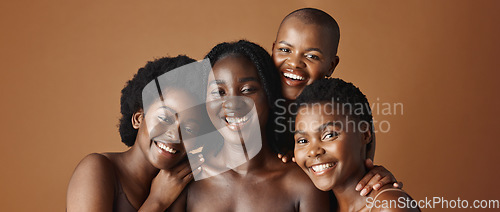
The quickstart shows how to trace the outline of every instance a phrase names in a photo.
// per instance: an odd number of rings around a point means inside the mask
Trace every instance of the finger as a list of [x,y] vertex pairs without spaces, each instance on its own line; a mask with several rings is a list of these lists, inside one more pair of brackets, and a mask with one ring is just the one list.
[[187,166],[185,167],[176,174],[176,176],[180,177],[178,178],[183,178],[187,175],[192,172],[191,167],[189,166]]
[[403,182],[399,181],[401,182],[397,182],[393,183],[393,187],[396,188],[402,189],[403,187]]
[[296,162],[295,157],[292,157],[292,161],[295,162]]
[[194,177],[196,177],[200,175],[202,171],[202,167],[201,166],[196,168],[192,171]]
[[183,188],[191,181],[193,180],[194,176],[192,172],[190,172],[190,173],[186,175],[186,176],[182,178],[181,184]]
[[[203,164],[205,160],[202,154],[198,154],[198,157],[195,157],[192,158],[196,160],[191,160],[190,162],[192,166],[191,167],[195,168],[201,166],[201,164]],[[197,158],[197,160],[195,159]]]
[[288,156],[284,155],[286,156],[284,156],[281,158],[283,163],[287,163],[288,161]]
[[371,170],[360,180],[355,189],[356,191],[360,191],[366,186],[369,181],[375,174],[375,172],[372,172]]
[[367,169],[371,169],[375,167],[374,166],[373,161],[369,158],[365,160],[365,166]]
[[379,182],[381,178],[381,176],[377,173],[368,181],[367,185],[365,185],[363,189],[360,193],[361,196],[365,196],[370,193],[373,188],[373,186]]
[[373,189],[377,191],[378,190],[383,186],[389,184],[393,182],[390,176],[386,176],[384,177],[378,182],[374,185],[373,184]]
[[[380,174],[382,178],[386,177],[386,176],[390,177],[391,181],[388,183],[387,184],[397,182],[396,178],[393,176],[391,172],[384,167],[382,166],[375,165],[370,171],[371,172]],[[387,185],[385,184],[383,184],[382,186]]]
[[174,167],[172,168],[171,172],[174,174],[178,173],[187,167],[189,167],[190,166],[188,162],[186,161],[184,162],[182,162],[178,164]]

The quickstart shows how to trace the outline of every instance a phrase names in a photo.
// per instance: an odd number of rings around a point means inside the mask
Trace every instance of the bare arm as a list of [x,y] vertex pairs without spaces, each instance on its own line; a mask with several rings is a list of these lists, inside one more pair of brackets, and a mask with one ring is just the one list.
[[169,212],[181,212],[186,211],[187,207],[187,197],[188,189],[185,189],[168,209]]
[[105,156],[95,153],[87,156],[78,164],[68,185],[67,198],[67,211],[71,212],[76,211],[112,211],[113,207],[114,190],[115,182],[113,167],[110,161]]
[[[388,191],[383,193],[378,196],[376,200],[379,201],[378,204],[373,203],[371,206],[373,212],[383,211],[384,212],[418,212],[421,210],[417,207],[413,209],[411,205],[405,204],[388,204],[390,202],[398,202],[401,197],[404,202],[408,200],[412,200],[412,198],[406,193],[401,190],[391,190],[393,191]],[[390,186],[386,186],[384,187],[388,187]],[[383,203],[387,203],[387,204],[383,204]]]

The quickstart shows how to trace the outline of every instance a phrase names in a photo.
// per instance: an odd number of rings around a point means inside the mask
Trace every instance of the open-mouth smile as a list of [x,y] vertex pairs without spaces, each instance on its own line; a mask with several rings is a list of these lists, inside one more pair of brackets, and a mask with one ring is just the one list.
[[316,175],[320,175],[324,174],[329,171],[336,167],[337,163],[335,162],[331,162],[329,163],[325,163],[313,165],[308,168]]
[[298,86],[307,83],[307,81],[308,77],[306,75],[302,74],[301,74],[297,71],[295,71],[290,69],[286,69],[281,71],[281,74],[284,81],[288,86]]
[[226,113],[222,118],[223,120],[226,124],[228,128],[234,131],[236,131],[239,129],[240,129],[250,120],[251,116],[252,115],[248,114],[243,116],[236,115],[233,113]]
[[178,150],[160,141],[153,140],[156,146],[161,150],[166,153],[175,154],[179,152]]

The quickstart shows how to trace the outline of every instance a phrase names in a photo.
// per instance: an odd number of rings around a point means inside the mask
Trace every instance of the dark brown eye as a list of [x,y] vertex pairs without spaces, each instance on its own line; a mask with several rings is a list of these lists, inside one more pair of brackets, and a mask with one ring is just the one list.
[[290,49],[286,48],[278,48],[279,51],[288,53],[291,52]]
[[298,144],[304,144],[309,142],[305,139],[299,139],[295,142]]
[[213,89],[215,90],[211,91],[211,95],[215,97],[225,96],[223,95],[225,95],[225,91],[223,89],[217,88],[218,89]]
[[338,137],[338,133],[336,132],[329,132],[324,135],[322,140],[330,139],[333,138]]
[[172,117],[166,116],[158,116],[158,120],[159,119],[163,122],[164,122],[168,124],[172,124],[174,123],[174,119]]
[[307,54],[306,57],[311,59],[318,60],[319,60],[319,56],[311,54]]
[[242,89],[241,92],[245,94],[255,93],[254,92],[258,89],[251,87],[246,87]]

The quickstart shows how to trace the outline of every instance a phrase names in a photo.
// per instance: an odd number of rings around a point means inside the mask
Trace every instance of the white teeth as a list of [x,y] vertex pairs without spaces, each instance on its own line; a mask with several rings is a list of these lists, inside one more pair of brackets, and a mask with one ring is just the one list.
[[334,163],[329,163],[325,164],[315,165],[310,168],[312,168],[314,172],[319,172],[325,170],[334,166]]
[[305,78],[298,75],[293,74],[291,73],[285,72],[283,73],[285,77],[290,78],[296,80],[304,80]]
[[226,121],[230,124],[238,124],[246,122],[248,119],[248,117],[246,116],[242,117],[226,117]]
[[162,148],[161,149],[173,154],[174,154],[178,151],[174,149],[169,147],[164,144],[160,142],[157,142],[158,147]]

